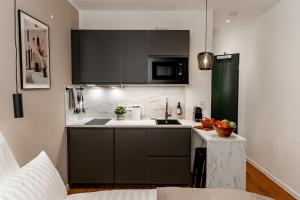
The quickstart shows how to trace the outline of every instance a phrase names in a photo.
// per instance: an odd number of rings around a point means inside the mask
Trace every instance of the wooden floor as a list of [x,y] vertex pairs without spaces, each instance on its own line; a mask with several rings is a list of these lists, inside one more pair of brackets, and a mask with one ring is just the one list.
[[[248,163],[247,164],[247,174],[246,191],[251,192],[259,194],[270,197],[277,200],[295,200],[294,198],[276,184],[263,174],[256,169],[255,167]],[[68,192],[68,194],[82,193],[108,190],[117,189],[151,189],[156,188],[156,186],[126,185],[101,185],[103,186],[83,187],[79,187],[71,188]]]
[[276,184],[274,182],[259,171],[253,166],[251,164],[247,163],[247,176],[246,189],[248,192],[252,192],[266,196],[270,197],[277,200],[296,200],[292,196]]

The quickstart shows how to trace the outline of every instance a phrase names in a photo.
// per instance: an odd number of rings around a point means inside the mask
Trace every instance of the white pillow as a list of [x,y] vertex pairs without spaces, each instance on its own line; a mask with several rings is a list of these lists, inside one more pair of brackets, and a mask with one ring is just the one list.
[[1,130],[0,132],[0,182],[2,181],[10,175],[17,171],[19,168],[19,166],[14,157],[7,143],[7,142],[2,134]]
[[41,152],[38,156],[29,163],[20,169],[6,180],[0,183],[0,200],[62,200],[66,197],[67,193],[66,189],[62,180],[58,172],[50,160],[45,152]]

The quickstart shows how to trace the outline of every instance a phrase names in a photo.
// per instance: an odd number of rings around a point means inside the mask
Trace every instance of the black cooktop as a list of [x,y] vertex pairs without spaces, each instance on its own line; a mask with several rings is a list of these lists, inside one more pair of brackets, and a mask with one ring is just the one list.
[[110,119],[94,119],[92,120],[88,121],[90,122],[85,123],[85,125],[105,125],[108,121],[109,123]]

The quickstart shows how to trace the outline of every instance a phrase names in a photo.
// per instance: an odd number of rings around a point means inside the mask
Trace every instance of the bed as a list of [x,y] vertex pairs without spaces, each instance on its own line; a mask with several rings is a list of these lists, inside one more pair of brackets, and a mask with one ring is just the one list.
[[141,190],[122,190],[102,191],[98,192],[67,195],[67,191],[63,182],[57,170],[45,152],[42,152],[26,165],[20,168],[13,155],[5,139],[0,130],[0,200],[202,200],[269,200],[269,198],[239,190],[221,189],[205,189],[183,188],[164,188]]
[[239,190],[225,189],[206,189],[184,188],[177,188],[171,187],[173,188],[162,188],[147,190],[118,190],[97,192],[91,193],[87,193],[71,195],[67,196],[65,200],[268,200],[271,198],[264,197],[256,194],[243,191]]
[[119,190],[105,191],[89,193],[84,193],[78,194],[68,195],[65,200],[156,200],[157,198],[157,190],[155,189],[149,189],[145,190]]

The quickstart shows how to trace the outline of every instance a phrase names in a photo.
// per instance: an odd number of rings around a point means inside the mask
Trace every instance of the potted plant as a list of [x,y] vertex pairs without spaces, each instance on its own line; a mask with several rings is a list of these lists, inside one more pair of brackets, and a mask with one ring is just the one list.
[[117,115],[117,120],[123,120],[125,118],[124,115],[126,113],[126,109],[122,106],[117,106],[115,110],[115,114]]

